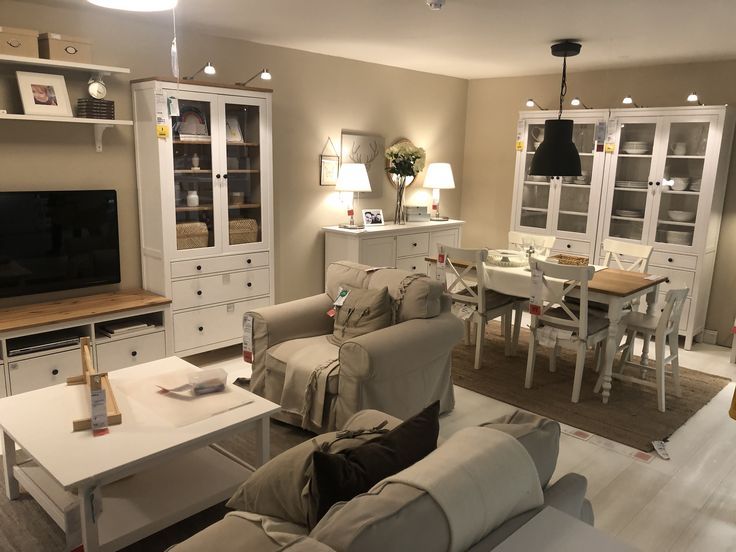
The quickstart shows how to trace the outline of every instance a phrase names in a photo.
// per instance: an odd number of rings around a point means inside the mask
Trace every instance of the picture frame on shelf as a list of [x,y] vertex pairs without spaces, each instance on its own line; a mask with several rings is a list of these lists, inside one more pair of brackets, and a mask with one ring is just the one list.
[[174,133],[178,136],[180,140],[194,142],[208,142],[212,140],[208,130],[206,117],[202,110],[196,106],[192,105],[186,105],[180,108],[180,114],[173,126]]
[[240,143],[244,142],[244,138],[241,129],[238,119],[234,116],[227,116],[226,119],[226,141],[229,143]]
[[64,76],[51,74],[17,71],[16,74],[24,112],[27,115],[41,115],[57,117],[72,117],[73,115]]
[[380,226],[385,224],[382,209],[364,209],[361,211],[362,215],[362,219],[366,227],[371,226]]
[[338,177],[340,158],[336,155],[326,155],[322,154],[320,157],[320,186],[336,186]]

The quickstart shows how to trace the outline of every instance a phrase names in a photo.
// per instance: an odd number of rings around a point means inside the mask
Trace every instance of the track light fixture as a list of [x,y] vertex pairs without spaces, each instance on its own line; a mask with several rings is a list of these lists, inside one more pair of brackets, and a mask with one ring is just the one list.
[[236,82],[235,85],[238,86],[246,86],[252,81],[256,78],[260,76],[261,80],[271,80],[272,76],[268,69],[264,68],[256,73],[250,78],[243,82]]
[[627,105],[633,105],[633,107],[638,108],[644,107],[643,106],[636,103],[630,95],[626,95],[622,100],[622,104]]
[[530,108],[535,107],[535,106],[540,110],[545,110],[545,108],[544,108],[537,103],[533,98],[530,98],[526,100],[525,105]]
[[426,0],[426,3],[429,8],[433,11],[437,11],[441,10],[445,3],[445,0]]
[[207,63],[190,76],[183,77],[183,80],[193,80],[199,73],[203,72],[208,75],[212,75],[216,74],[216,69],[209,60]]
[[694,91],[687,96],[687,101],[690,103],[695,103],[700,106],[706,105],[702,102],[701,102],[696,92]]
[[585,109],[592,109],[592,107],[586,105],[580,98],[576,96],[570,101],[571,105],[576,107],[581,106]]

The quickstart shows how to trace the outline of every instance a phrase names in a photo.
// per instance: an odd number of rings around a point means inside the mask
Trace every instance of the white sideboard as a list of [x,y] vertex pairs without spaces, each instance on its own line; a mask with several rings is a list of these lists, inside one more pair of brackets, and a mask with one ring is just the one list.
[[391,224],[353,230],[332,226],[324,227],[325,235],[325,269],[333,262],[345,260],[373,266],[387,266],[400,268],[412,272],[426,273],[428,269],[425,257],[436,255],[438,243],[459,248],[461,241],[461,234],[464,221],[458,220],[405,223],[401,225]]

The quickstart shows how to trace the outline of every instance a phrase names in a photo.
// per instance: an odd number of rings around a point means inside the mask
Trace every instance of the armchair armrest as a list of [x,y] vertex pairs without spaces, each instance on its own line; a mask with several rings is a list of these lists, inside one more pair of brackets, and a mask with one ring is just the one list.
[[545,506],[551,506],[593,526],[592,511],[589,507],[585,498],[585,494],[587,489],[587,479],[582,475],[575,473],[568,473],[544,490],[544,502]]

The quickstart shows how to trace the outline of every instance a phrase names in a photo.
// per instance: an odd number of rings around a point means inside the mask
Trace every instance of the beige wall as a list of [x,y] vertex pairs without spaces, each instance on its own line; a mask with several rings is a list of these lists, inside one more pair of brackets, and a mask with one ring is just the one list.
[[[402,136],[427,149],[429,161],[448,161],[453,164],[457,181],[461,183],[468,81],[234,40],[211,37],[180,28],[179,39],[182,73],[189,74],[211,59],[218,69],[217,80],[230,83],[247,78],[264,65],[273,72],[273,120],[276,266],[276,298],[280,302],[319,292],[323,284],[323,225],[336,224],[347,217],[332,188],[320,188],[318,180],[318,157],[328,136],[339,146],[342,128],[382,135],[388,144]],[[0,189],[61,189],[94,187],[118,189],[121,242],[122,288],[137,287],[141,282],[134,152],[132,130],[121,128],[106,131],[103,153],[94,153],[92,129],[81,125],[0,121]],[[169,74],[170,18],[159,15],[130,15],[109,10],[66,8],[23,2],[0,0],[0,24],[91,37],[94,41],[93,62],[132,68],[131,76],[107,78],[110,99],[115,100],[118,118],[131,118],[129,79]],[[25,69],[0,64],[0,108],[22,113],[14,71]],[[393,191],[385,180],[382,189],[355,207],[382,207],[385,213],[392,213]],[[72,103],[85,95],[86,75],[65,72]],[[443,193],[443,212],[456,218],[460,213],[460,189]],[[410,202],[422,182],[421,177],[407,194]]]
[[[497,246],[504,243],[510,225],[515,161],[514,143],[519,110],[525,110],[524,101],[533,96],[540,105],[551,108],[558,104],[559,74],[514,78],[472,80],[469,86],[461,218],[468,221],[464,234],[464,246]],[[623,95],[631,94],[637,103],[648,106],[683,106],[688,92],[695,89],[707,104],[736,103],[736,61],[661,66],[603,71],[575,72],[573,59],[568,76],[568,99],[579,95],[587,105],[597,108],[620,107]],[[730,329],[736,313],[736,301],[733,296],[736,279],[736,244],[733,239],[736,234],[736,170],[732,161],[711,297],[706,326],[719,332],[719,343],[730,344]]]

